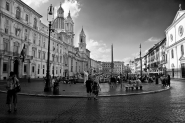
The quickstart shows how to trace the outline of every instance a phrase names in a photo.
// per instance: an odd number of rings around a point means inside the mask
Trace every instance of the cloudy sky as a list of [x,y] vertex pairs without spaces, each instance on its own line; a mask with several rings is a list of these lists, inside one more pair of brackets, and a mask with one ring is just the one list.
[[141,42],[142,48],[142,55],[144,55],[146,51],[159,41],[165,37],[165,30],[172,22],[176,14],[179,9],[179,4],[181,4],[182,9],[185,10],[185,0],[21,0],[23,1],[43,16],[42,21],[43,23],[48,24],[46,20],[47,10],[48,6],[52,3],[55,7],[55,13],[61,2],[63,8],[65,12],[64,15],[66,16],[70,9],[75,25],[74,24],[75,32],[75,46],[78,46],[79,34],[83,26],[87,39],[86,38],[87,47],[91,52],[91,57],[96,60],[105,61],[110,61],[111,59],[110,52],[111,44],[115,45],[114,46],[114,60],[118,60],[126,62],[131,59],[138,56],[139,52],[139,46]]

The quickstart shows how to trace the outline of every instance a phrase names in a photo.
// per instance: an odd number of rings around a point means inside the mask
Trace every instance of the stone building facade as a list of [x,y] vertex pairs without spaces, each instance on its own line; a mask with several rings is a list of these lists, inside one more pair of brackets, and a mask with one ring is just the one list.
[[171,25],[165,30],[166,36],[166,49],[167,61],[166,66],[168,74],[173,78],[185,78],[185,58],[184,54],[185,38],[185,31],[184,33],[185,27],[185,10],[182,10],[180,6]]
[[[0,65],[0,79],[6,79],[9,75],[10,71],[14,71],[19,78],[29,77],[34,78],[41,78],[46,76],[47,65],[48,37],[49,29],[46,25],[41,22],[42,15],[41,15],[30,7],[20,0],[1,0],[0,3]],[[67,19],[63,15],[64,11],[61,6],[57,11],[57,16],[52,23],[52,27],[55,31],[51,33],[50,46],[50,76],[73,76],[74,74],[81,73],[90,69],[90,51],[86,47],[86,36],[83,30],[83,28],[79,36],[79,47],[74,47],[74,23],[69,12]],[[24,63],[20,54],[24,46],[26,50],[26,56]]]
[[[117,61],[112,62],[114,63],[114,67],[113,72],[115,74],[123,74],[125,68],[124,63],[125,62]],[[110,75],[111,69],[111,62],[102,62],[102,69],[103,73],[109,73]]]

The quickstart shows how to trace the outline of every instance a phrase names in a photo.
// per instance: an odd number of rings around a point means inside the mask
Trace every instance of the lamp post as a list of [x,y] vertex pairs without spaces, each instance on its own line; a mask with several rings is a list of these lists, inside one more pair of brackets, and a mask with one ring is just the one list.
[[51,91],[50,80],[51,79],[50,76],[50,32],[54,30],[52,29],[51,28],[51,23],[54,17],[54,7],[51,5],[53,4],[51,4],[48,9],[47,14],[47,19],[49,23],[49,30],[48,45],[48,52],[47,67],[47,71],[46,78],[47,76],[44,90],[44,92],[50,92]]
[[127,79],[128,81],[128,75],[129,71],[128,70],[129,70],[128,66],[129,68],[129,64],[127,64]]
[[140,65],[141,69],[140,74],[142,79],[142,64],[141,51],[141,43],[140,46]]

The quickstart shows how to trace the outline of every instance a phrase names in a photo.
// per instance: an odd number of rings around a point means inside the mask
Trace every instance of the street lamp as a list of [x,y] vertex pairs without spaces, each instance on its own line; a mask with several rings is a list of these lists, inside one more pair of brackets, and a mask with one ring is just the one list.
[[46,78],[47,76],[44,90],[44,92],[50,92],[51,91],[50,80],[50,32],[54,30],[52,29],[51,28],[51,23],[54,18],[54,7],[51,5],[53,4],[51,4],[48,9],[47,14],[47,19],[49,23],[49,30],[48,45],[48,52],[47,67],[47,71]]
[[127,79],[128,81],[128,77],[129,69],[129,64],[127,64]]
[[142,79],[142,64],[141,51],[141,43],[140,46],[140,65],[141,69],[140,74]]

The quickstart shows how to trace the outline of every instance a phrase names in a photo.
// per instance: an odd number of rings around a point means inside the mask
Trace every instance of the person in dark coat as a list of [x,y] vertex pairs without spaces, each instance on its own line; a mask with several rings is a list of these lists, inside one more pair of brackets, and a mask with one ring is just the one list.
[[167,76],[167,83],[170,88],[170,81],[171,79],[169,73]]
[[158,74],[156,77],[156,84],[158,84]]
[[93,82],[90,76],[89,76],[87,81],[86,82],[86,87],[88,100],[90,100],[91,99],[92,87]]
[[14,72],[10,72],[10,77],[8,78],[6,87],[7,89],[7,96],[6,105],[7,103],[9,108],[8,112],[11,113],[11,104],[13,100],[14,108],[14,112],[18,111],[17,110],[17,92],[15,90],[16,87],[20,85],[19,82],[19,81],[16,76]]

